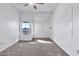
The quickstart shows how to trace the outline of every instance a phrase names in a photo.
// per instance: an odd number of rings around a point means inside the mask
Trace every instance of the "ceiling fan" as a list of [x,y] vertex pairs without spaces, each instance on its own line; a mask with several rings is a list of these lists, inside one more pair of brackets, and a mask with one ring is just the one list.
[[37,5],[36,7],[37,4],[42,5],[45,3],[27,3],[23,6],[26,7],[30,5],[33,6],[34,9],[37,9]]

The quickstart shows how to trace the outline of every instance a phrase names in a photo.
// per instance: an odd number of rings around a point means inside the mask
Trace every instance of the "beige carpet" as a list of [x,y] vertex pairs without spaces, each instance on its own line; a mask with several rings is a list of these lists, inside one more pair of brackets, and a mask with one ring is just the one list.
[[0,56],[68,56],[63,50],[58,47],[55,43],[50,41],[49,39],[48,41],[46,40],[47,41],[38,39],[36,40],[35,40],[32,42],[19,42],[16,44],[10,47],[2,52],[0,52]]

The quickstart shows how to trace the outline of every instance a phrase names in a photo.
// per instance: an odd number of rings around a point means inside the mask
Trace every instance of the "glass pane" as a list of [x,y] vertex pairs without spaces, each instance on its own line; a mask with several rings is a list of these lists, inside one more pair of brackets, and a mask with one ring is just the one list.
[[30,22],[28,22],[24,21],[22,24],[22,30],[23,34],[26,34],[30,32],[31,25]]

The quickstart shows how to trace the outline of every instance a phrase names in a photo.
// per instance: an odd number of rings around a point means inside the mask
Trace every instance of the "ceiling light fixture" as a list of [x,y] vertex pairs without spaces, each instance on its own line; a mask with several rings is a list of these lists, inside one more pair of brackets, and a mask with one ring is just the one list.
[[29,6],[33,6],[35,10],[36,8],[37,10],[37,4],[42,5],[45,3],[27,3],[23,6],[25,7]]

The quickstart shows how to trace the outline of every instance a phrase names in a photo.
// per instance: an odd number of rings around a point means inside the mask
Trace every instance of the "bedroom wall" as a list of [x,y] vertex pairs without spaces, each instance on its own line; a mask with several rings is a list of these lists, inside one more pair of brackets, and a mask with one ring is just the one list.
[[4,3],[6,4],[2,3],[4,4],[0,4],[0,51],[2,51],[7,48],[14,44],[18,41],[19,37],[19,17],[18,13],[11,5],[7,3],[8,4]]
[[55,41],[56,43],[57,44],[67,53],[70,55],[76,55],[74,56],[79,55],[79,45],[78,47],[79,43],[79,21],[78,20],[79,16],[78,18],[79,14],[79,4],[60,4],[57,8],[53,15],[52,16],[52,29],[53,27],[52,31],[51,35],[52,33],[51,39]]
[[[50,16],[51,16],[51,13],[44,13],[44,12],[34,12],[34,13],[21,13],[21,15],[20,15],[21,17],[20,17],[20,24],[22,23],[22,21],[30,21],[32,26],[33,26],[31,27],[32,33],[30,35],[23,35],[22,32],[20,31],[20,37],[22,38],[20,40],[32,40],[33,36],[34,38],[48,38],[50,35],[49,35],[50,33],[49,33],[50,32],[50,28],[49,28],[50,27]],[[22,39],[23,37],[24,39]],[[21,25],[20,25],[21,26]],[[20,29],[21,29],[21,28]],[[27,38],[27,39],[26,39]]]

